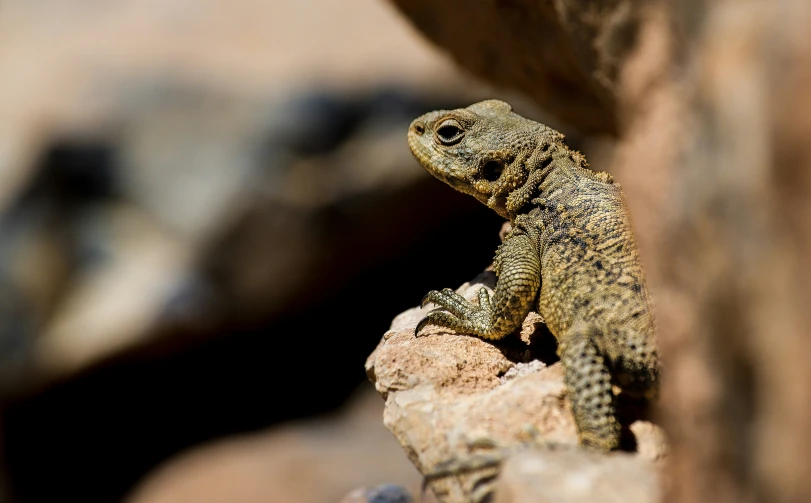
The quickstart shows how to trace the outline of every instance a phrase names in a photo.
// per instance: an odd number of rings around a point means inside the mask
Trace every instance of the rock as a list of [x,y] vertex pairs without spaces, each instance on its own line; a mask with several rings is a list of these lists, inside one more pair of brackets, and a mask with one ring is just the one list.
[[649,461],[626,453],[616,453],[608,456],[581,451],[562,452],[534,451],[516,454],[504,464],[495,495],[494,503],[653,503],[660,500],[658,478]]
[[[403,457],[396,442],[379,421],[383,406],[368,384],[338,413],[207,443],[173,458],[148,474],[129,496],[123,500],[127,503],[177,503],[205,501],[211,503],[262,503],[274,501],[304,503],[338,502],[399,503],[431,503],[430,499],[415,499],[410,494],[420,494],[420,476]],[[353,486],[362,488],[348,493]]]
[[[529,447],[543,447],[556,450],[576,450],[578,442],[574,421],[563,383],[562,368],[551,354],[542,355],[538,348],[542,340],[552,337],[534,313],[525,320],[520,337],[492,343],[474,337],[452,334],[447,329],[428,326],[419,339],[414,336],[415,326],[431,307],[410,309],[395,318],[390,329],[366,362],[367,374],[386,401],[383,421],[399,441],[440,501],[447,503],[468,501],[473,493],[497,474],[498,462],[512,452]],[[656,426],[639,419],[639,413],[625,407],[621,401],[621,421],[629,424],[627,444],[636,450],[640,457],[651,461],[663,458],[666,452],[663,437]],[[458,289],[459,293],[472,301],[481,286],[492,288],[496,276],[488,271]],[[453,470],[461,467],[461,475]]]
[[668,502],[780,502],[811,501],[811,376],[808,356],[811,351],[811,269],[805,265],[811,253],[811,126],[808,111],[811,101],[811,13],[806,0],[779,2],[659,2],[642,31],[637,55],[626,65],[623,94],[628,118],[625,138],[618,150],[615,172],[627,195],[654,303],[660,352],[666,364],[659,412],[673,446],[664,483]]
[[377,486],[361,488],[354,490],[341,500],[341,503],[414,503],[415,500],[407,490],[401,486],[389,484],[385,484]]
[[460,0],[438,3],[428,0],[392,0],[395,4],[427,38],[452,54],[459,64],[476,75],[499,85],[520,90],[558,118],[584,131],[617,134],[617,89],[620,68],[634,45],[642,6],[630,0],[592,1],[561,0],[553,2],[539,2],[528,0],[471,3]]

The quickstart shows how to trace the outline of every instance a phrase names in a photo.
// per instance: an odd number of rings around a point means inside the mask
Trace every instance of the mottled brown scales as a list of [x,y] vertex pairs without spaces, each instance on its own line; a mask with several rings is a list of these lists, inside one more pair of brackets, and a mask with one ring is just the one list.
[[413,121],[408,134],[409,146],[418,160],[432,175],[464,193],[472,195],[512,223],[513,229],[495,253],[495,271],[498,279],[492,300],[484,288],[479,293],[479,305],[474,305],[450,289],[429,292],[422,301],[440,306],[419,323],[417,333],[427,324],[443,326],[458,332],[496,341],[516,331],[530,310],[536,309],[557,339],[568,393],[571,400],[581,443],[590,448],[607,451],[618,447],[620,431],[616,416],[612,384],[632,393],[655,396],[658,385],[658,366],[648,292],[621,190],[608,174],[588,170],[583,155],[568,148],[559,132],[513,113],[507,103],[490,99],[464,109],[431,112]]

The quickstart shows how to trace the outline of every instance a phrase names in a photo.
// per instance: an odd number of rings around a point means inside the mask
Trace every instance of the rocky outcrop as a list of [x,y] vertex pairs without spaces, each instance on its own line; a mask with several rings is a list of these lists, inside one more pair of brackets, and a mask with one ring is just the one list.
[[[487,489],[498,471],[499,461],[525,449],[540,449],[546,452],[578,451],[576,430],[562,379],[562,369],[549,347],[552,337],[537,314],[531,313],[524,322],[520,337],[492,343],[473,337],[448,333],[447,329],[427,327],[421,337],[415,337],[413,329],[430,308],[413,308],[399,315],[367,361],[367,373],[386,402],[384,421],[440,500],[446,503],[463,502]],[[661,431],[645,419],[636,404],[622,409],[624,423],[627,427],[625,442],[626,448],[639,453],[638,470],[651,472],[652,463],[664,457],[666,449]],[[489,270],[460,288],[458,292],[473,301],[480,287],[492,288],[495,277]],[[615,457],[604,462],[611,466]]]
[[460,65],[478,76],[501,86],[519,90],[560,119],[584,131],[616,134],[618,130],[617,113],[617,87],[622,64],[633,47],[639,22],[640,8],[634,0],[588,1],[564,0],[552,2],[522,0],[474,2],[454,0],[439,3],[428,0],[392,0],[395,4],[425,36],[451,54]]

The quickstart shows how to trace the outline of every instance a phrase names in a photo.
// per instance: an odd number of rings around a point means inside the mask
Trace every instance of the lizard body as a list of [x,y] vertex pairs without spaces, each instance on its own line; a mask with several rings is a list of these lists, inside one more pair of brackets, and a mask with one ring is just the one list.
[[430,112],[412,122],[408,135],[409,146],[417,159],[432,175],[464,193],[472,195],[512,223],[512,229],[496,252],[494,263],[497,281],[492,300],[485,289],[480,290],[478,307],[450,289],[429,292],[422,302],[440,305],[417,325],[417,334],[427,324],[443,326],[458,332],[496,341],[516,331],[530,310],[536,309],[555,336],[581,444],[594,450],[607,451],[619,446],[620,427],[617,421],[612,384],[632,393],[655,397],[658,386],[658,364],[648,292],[621,189],[608,174],[589,171],[584,156],[563,144],[563,135],[548,127],[515,114],[507,103],[491,99],[463,109]]

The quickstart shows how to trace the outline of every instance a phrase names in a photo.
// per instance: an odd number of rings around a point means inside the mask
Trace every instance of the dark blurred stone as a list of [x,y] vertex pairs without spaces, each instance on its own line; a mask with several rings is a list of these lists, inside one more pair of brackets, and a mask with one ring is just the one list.
[[317,92],[312,94],[296,98],[283,105],[281,110],[275,111],[278,128],[267,141],[276,146],[285,148],[295,155],[314,155],[328,152],[338,147],[340,143],[351,136],[362,119],[365,111],[349,98],[325,92]]
[[414,499],[406,489],[400,486],[389,484],[385,484],[368,488],[361,488],[354,490],[341,500],[341,503],[414,503]]
[[36,377],[37,339],[59,307],[61,300],[68,290],[77,270],[96,264],[104,253],[100,248],[105,238],[97,235],[99,209],[116,195],[117,164],[114,144],[100,139],[77,137],[55,139],[41,155],[27,184],[23,186],[0,216],[0,338],[0,399],[30,384]]
[[116,169],[115,146],[109,142],[80,138],[66,138],[53,142],[43,154],[38,171],[38,179],[33,182],[33,188],[40,184],[54,192],[49,197],[57,197],[59,193],[64,197],[86,202],[86,200],[114,197],[118,182]]
[[21,376],[30,368],[33,351],[33,342],[36,331],[35,318],[29,311],[30,307],[25,296],[6,278],[0,278],[0,384],[0,393],[8,394],[13,391],[15,387],[20,385]]

